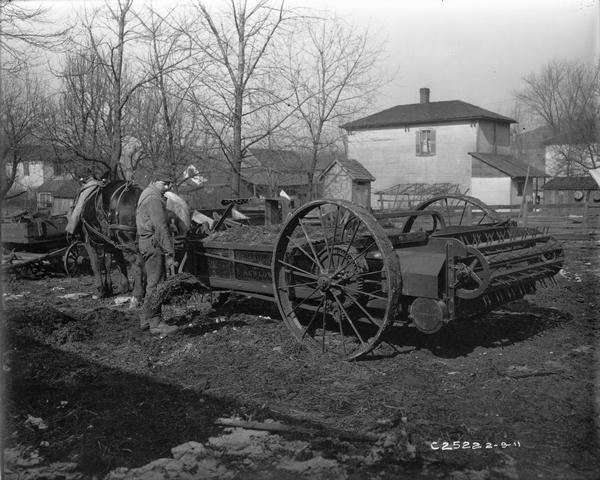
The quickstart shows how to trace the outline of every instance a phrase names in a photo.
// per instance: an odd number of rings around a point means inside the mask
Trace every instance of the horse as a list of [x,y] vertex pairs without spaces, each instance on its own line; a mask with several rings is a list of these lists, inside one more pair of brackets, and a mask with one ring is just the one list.
[[[130,292],[130,284],[126,265],[130,264],[134,283],[133,296],[136,301],[141,301],[144,295],[143,259],[138,249],[136,235],[136,206],[143,189],[131,182],[120,180],[105,183],[93,183],[89,186],[91,190],[83,200],[79,221],[85,247],[89,257],[99,296],[103,298],[113,295],[113,288],[111,274],[112,261],[114,259],[121,276],[119,289],[121,293]],[[103,266],[100,259],[104,259]],[[85,186],[80,195],[85,191]]]
[[[134,282],[132,305],[141,302],[144,296],[145,288],[144,262],[138,248],[136,233],[136,208],[142,189],[132,182],[120,180],[107,183],[96,180],[92,180],[81,189],[66,230],[72,233],[80,227],[100,298],[113,295],[111,268],[114,259],[121,275],[119,291],[123,293],[130,291],[130,285],[127,272],[127,264],[131,265],[131,269]],[[183,199],[173,192],[166,192],[167,219],[174,234],[180,237],[186,234],[191,225],[191,215],[189,206]],[[104,265],[99,261],[104,258]]]

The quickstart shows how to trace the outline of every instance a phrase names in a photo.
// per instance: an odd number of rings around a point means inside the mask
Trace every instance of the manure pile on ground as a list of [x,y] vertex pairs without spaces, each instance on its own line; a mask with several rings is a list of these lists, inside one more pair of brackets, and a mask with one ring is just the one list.
[[258,226],[254,226],[238,225],[222,231],[215,232],[208,236],[205,240],[209,241],[226,242],[234,242],[244,244],[265,244],[270,245],[275,243],[281,228],[281,225]]
[[189,273],[184,272],[169,277],[159,284],[159,285],[154,293],[147,297],[145,301],[149,311],[158,311],[162,305],[168,303],[170,299],[176,296],[196,291],[201,291],[205,289],[203,285],[196,277]]

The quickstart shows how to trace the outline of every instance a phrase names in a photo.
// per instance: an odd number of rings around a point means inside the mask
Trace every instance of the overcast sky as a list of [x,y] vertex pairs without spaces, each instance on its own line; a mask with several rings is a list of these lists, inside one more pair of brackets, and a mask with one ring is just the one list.
[[461,100],[505,114],[511,113],[513,92],[522,85],[521,78],[531,72],[539,71],[543,65],[555,58],[593,62],[598,60],[600,53],[600,9],[599,0],[329,0],[326,5],[360,24],[369,24],[372,30],[387,35],[390,63],[396,63],[399,70],[396,80],[386,89],[379,102],[380,107],[419,102],[419,87],[430,87],[432,101]]
[[[598,60],[600,53],[600,0],[305,0],[285,0],[289,6],[304,6],[333,11],[358,27],[368,27],[378,38],[387,40],[386,51],[390,72],[397,71],[396,79],[385,88],[374,107],[374,111],[396,105],[419,102],[419,87],[430,87],[432,101],[459,99],[509,116],[513,109],[513,92],[522,86],[521,78],[532,72],[538,72],[543,65],[554,59],[578,60],[591,63]],[[56,11],[64,12],[86,4],[97,4],[98,0],[41,0],[45,6],[51,6]],[[173,0],[154,0],[153,4],[162,3],[175,4]],[[224,0],[205,0],[210,5]]]

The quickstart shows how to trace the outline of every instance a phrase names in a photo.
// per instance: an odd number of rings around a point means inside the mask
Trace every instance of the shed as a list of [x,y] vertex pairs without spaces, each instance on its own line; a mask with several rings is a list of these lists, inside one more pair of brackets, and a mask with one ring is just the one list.
[[354,159],[334,159],[324,170],[319,177],[322,187],[322,193],[324,198],[336,198],[351,201],[366,208],[370,208],[371,204],[371,184],[376,178],[358,161]]
[[472,189],[470,195],[484,199],[489,205],[509,205],[521,203],[523,195],[532,199],[538,196],[539,179],[545,177],[545,173],[536,167],[526,163],[513,156],[495,153],[469,152],[473,160],[472,167]]
[[38,210],[49,210],[52,215],[57,215],[66,214],[69,210],[80,188],[80,184],[76,180],[55,179],[44,181],[36,190],[37,206]]
[[575,203],[585,203],[600,204],[600,188],[594,179],[590,175],[580,176],[556,177],[547,182],[543,187],[544,195],[544,205],[553,205]]

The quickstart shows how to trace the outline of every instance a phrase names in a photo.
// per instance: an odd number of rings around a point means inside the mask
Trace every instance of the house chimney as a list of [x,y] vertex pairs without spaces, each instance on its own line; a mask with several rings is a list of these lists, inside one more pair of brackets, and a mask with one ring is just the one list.
[[425,104],[430,102],[430,89],[428,88],[420,88],[420,102],[421,104]]

